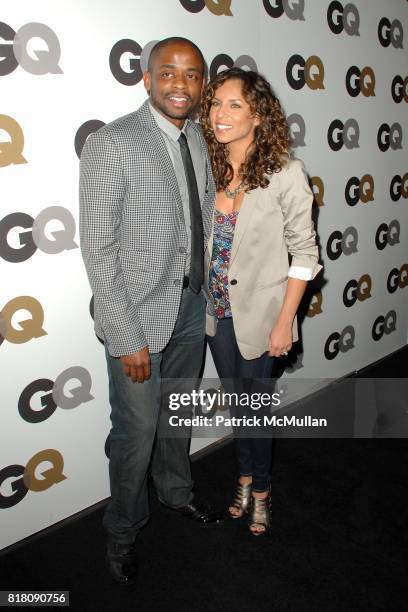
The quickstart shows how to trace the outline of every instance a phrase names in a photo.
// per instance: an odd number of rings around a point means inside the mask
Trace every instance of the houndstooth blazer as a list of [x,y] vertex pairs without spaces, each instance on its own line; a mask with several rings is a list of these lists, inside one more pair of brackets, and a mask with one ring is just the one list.
[[[122,356],[148,346],[151,353],[158,352],[165,347],[172,333],[178,313],[181,296],[187,245],[182,203],[173,166],[163,138],[146,101],[137,111],[116,120],[90,135],[82,151],[80,167],[80,228],[81,250],[94,298],[95,331],[104,341],[111,356]],[[206,161],[206,187],[202,207],[205,247],[210,234],[215,196],[215,186],[205,143],[201,135],[202,148]],[[196,124],[191,124],[201,133],[201,128]]]

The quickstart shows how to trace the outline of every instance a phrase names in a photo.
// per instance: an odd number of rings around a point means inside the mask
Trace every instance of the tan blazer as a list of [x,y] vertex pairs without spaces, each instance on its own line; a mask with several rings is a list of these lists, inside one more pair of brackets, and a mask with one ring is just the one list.
[[[240,352],[245,359],[257,358],[268,349],[269,336],[281,309],[286,288],[289,268],[288,253],[292,255],[291,265],[310,269],[313,279],[322,267],[318,263],[318,251],[311,214],[313,195],[308,184],[303,164],[300,160],[293,159],[279,172],[268,176],[270,183],[266,189],[258,188],[245,194],[235,228],[228,274],[228,288],[235,334]],[[206,334],[215,336],[217,321],[214,313],[214,304],[207,285],[205,289],[207,296],[207,311]],[[212,255],[213,235],[212,230],[205,254],[205,269],[207,278]],[[296,318],[293,327],[293,341],[298,339]]]

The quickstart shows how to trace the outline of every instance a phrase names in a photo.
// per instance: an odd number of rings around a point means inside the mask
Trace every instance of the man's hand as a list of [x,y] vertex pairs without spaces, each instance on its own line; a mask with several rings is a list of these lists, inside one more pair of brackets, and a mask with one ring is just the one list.
[[125,375],[130,377],[133,382],[143,383],[144,381],[149,379],[151,374],[151,365],[149,349],[147,346],[139,351],[126,355],[120,357]]

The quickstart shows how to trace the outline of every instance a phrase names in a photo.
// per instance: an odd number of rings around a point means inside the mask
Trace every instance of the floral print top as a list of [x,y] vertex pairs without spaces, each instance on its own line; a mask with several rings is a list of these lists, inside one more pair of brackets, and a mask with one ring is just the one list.
[[213,297],[215,308],[215,314],[218,319],[228,318],[232,316],[229,299],[228,288],[228,277],[227,277],[233,239],[235,227],[239,211],[233,211],[229,215],[216,210],[214,220],[214,233],[212,258],[209,270],[209,289]]

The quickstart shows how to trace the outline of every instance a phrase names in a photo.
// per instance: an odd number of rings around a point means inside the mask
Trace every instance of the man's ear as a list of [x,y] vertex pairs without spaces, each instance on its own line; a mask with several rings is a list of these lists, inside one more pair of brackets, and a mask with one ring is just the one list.
[[147,71],[146,70],[143,74],[143,78],[144,86],[148,94],[150,94],[151,82],[151,76],[149,72]]

